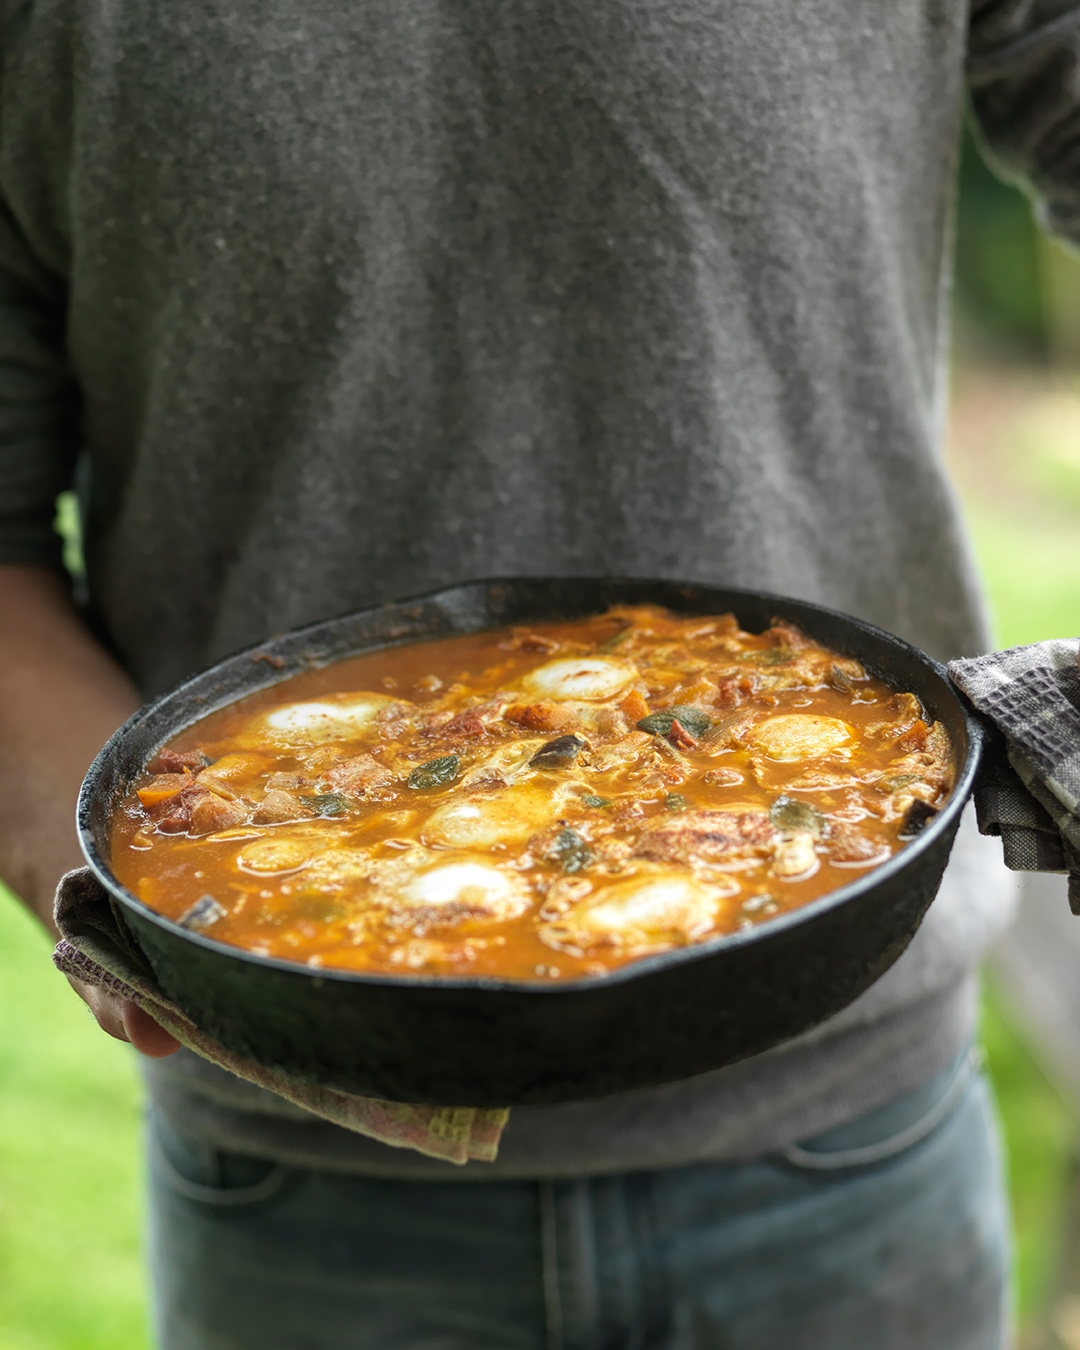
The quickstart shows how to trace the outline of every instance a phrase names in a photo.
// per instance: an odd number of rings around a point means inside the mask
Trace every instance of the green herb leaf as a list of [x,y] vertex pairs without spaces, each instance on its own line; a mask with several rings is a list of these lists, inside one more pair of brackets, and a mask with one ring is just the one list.
[[596,808],[604,808],[611,805],[611,800],[590,794],[582,796],[581,800],[584,805]]
[[585,745],[585,741],[573,734],[561,736],[547,743],[538,750],[529,761],[530,767],[545,769],[562,769],[571,765]]
[[854,692],[854,686],[850,678],[845,671],[835,664],[830,667],[830,678],[829,682],[836,688],[841,691],[849,694]]
[[790,648],[782,647],[774,647],[754,650],[737,654],[737,660],[760,666],[775,666],[789,664],[795,659],[795,654]]
[[413,770],[408,779],[408,787],[417,790],[430,790],[445,786],[454,780],[460,769],[460,757],[452,754],[429,761]]
[[546,856],[561,867],[564,872],[575,873],[587,867],[592,860],[592,853],[583,837],[574,830],[567,828],[561,831],[549,848]]
[[770,821],[779,829],[809,833],[819,838],[824,828],[824,817],[818,809],[809,803],[781,795],[772,804],[769,811]]
[[712,726],[712,720],[704,711],[691,705],[675,705],[675,706],[652,713],[638,721],[637,727],[653,735],[667,736],[671,731],[673,722],[677,720],[688,733],[696,738],[702,736]]
[[670,711],[678,722],[694,737],[699,737],[709,730],[712,724],[712,719],[702,710],[691,705],[675,705]]
[[669,709],[659,712],[651,713],[637,722],[637,728],[643,730],[649,734],[666,736],[670,731],[675,716]]
[[350,806],[349,800],[340,794],[332,793],[300,796],[299,800],[317,815],[324,817],[337,817],[348,813]]
[[671,811],[682,811],[686,806],[686,801],[684,795],[677,793],[668,793],[665,799],[665,808]]

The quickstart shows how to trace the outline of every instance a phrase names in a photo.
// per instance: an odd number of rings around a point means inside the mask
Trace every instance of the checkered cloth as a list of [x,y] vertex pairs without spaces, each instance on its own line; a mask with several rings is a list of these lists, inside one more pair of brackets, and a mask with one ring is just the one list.
[[326,1120],[394,1147],[406,1148],[458,1166],[469,1161],[494,1161],[509,1114],[507,1109],[414,1105],[352,1095],[296,1079],[281,1070],[249,1060],[224,1048],[201,1030],[163,993],[137,944],[132,939],[117,904],[86,867],[66,874],[58,889],[54,914],[62,936],[52,959],[62,972],[136,1003],[189,1049],[244,1079],[277,1094]]
[[1005,864],[1012,870],[1069,873],[1069,901],[1074,914],[1080,912],[1080,641],[1051,640],[950,663],[948,670],[953,681],[994,725],[974,796],[981,833],[1002,837]]

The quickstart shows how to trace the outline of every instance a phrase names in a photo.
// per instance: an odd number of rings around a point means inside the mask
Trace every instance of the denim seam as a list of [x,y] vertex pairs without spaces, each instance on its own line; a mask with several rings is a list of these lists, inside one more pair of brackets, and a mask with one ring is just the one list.
[[667,1343],[671,1333],[672,1294],[663,1257],[662,1230],[656,1203],[655,1176],[645,1174],[636,1181],[637,1202],[633,1215],[639,1276],[639,1310],[637,1315],[642,1331],[641,1346],[656,1346]]
[[973,1077],[981,1065],[981,1056],[977,1048],[973,1048],[961,1063],[955,1076],[942,1095],[924,1115],[900,1132],[877,1144],[843,1150],[816,1152],[793,1143],[781,1151],[781,1156],[791,1164],[806,1170],[829,1171],[878,1163],[899,1155],[927,1137],[950,1116],[959,1104]]
[[540,1235],[543,1293],[546,1327],[546,1350],[562,1350],[564,1340],[563,1329],[563,1315],[559,1276],[559,1255],[557,1231],[556,1203],[553,1182],[549,1180],[537,1182],[540,1225]]

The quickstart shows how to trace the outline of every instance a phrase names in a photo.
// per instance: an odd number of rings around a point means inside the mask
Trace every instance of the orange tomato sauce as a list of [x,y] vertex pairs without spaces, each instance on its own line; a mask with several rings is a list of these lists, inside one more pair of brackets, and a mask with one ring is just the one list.
[[762,924],[842,885],[895,853],[941,805],[953,783],[953,756],[943,727],[930,721],[914,695],[895,691],[782,621],[761,634],[744,633],[731,615],[689,618],[641,605],[582,620],[546,623],[383,649],[296,676],[209,715],[165,746],[122,802],[112,823],[111,864],[118,879],[151,909],[228,944],[317,967],[409,975],[487,975],[534,981],[602,974],[643,956]]

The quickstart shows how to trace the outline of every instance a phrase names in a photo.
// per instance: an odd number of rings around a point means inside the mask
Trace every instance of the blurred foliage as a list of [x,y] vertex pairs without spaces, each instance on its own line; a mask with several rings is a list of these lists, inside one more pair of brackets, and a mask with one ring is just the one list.
[[1080,367],[1080,259],[1073,248],[1047,237],[1038,227],[1030,200],[1020,189],[997,176],[988,163],[969,124],[963,134],[956,213],[956,249],[954,279],[954,323],[960,360],[1018,360],[1028,364],[1053,364]]
[[968,128],[963,141],[957,209],[954,302],[954,369],[948,449],[950,468],[961,495],[979,566],[991,597],[998,645],[1009,646],[1080,633],[1080,356],[1080,258],[1070,247],[1046,238],[1038,228],[1030,200],[1018,189],[996,177],[983,159],[975,137]]
[[991,984],[984,994],[980,1032],[1007,1145],[1014,1240],[1014,1300],[1017,1322],[1025,1330],[1039,1321],[1056,1287],[1059,1250],[1067,1219],[1069,1191],[1077,1131],[1074,1113],[1037,1064],[999,992]]
[[954,290],[955,317],[962,343],[979,348],[990,347],[1032,359],[1045,359],[1049,350],[1047,308],[1044,299],[1040,261],[1040,235],[1028,200],[1020,190],[1004,182],[989,169],[969,125],[963,136],[956,218],[956,252]]
[[82,532],[77,495],[74,490],[68,490],[61,493],[56,500],[56,512],[53,527],[63,541],[62,559],[65,568],[76,583],[85,577],[85,565],[82,547]]

